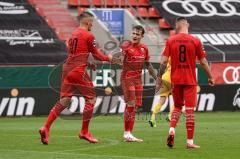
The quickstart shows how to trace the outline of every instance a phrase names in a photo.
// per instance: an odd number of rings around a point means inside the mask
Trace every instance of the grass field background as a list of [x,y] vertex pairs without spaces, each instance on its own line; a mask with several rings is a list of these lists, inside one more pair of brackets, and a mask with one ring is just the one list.
[[90,131],[100,140],[100,144],[90,144],[84,140],[79,140],[78,135],[81,125],[81,120],[78,120],[78,117],[70,118],[59,118],[53,125],[50,138],[49,145],[43,145],[40,143],[38,131],[46,119],[46,117],[27,117],[5,118],[0,118],[0,159],[71,159],[79,158],[94,159],[104,158],[119,159],[137,159],[148,158],[171,159],[186,159],[190,158],[197,159],[214,159],[236,159],[240,158],[240,112],[219,112],[215,113],[196,113],[195,143],[199,144],[201,148],[197,150],[189,150],[185,148],[186,136],[185,123],[183,117],[176,130],[175,145],[174,149],[169,149],[166,145],[166,139],[168,131],[168,122],[164,120],[158,120],[157,128],[150,128],[147,122],[147,117],[144,115],[138,117],[135,126],[134,135],[143,139],[144,143],[127,143],[122,141],[123,129],[122,115],[114,116],[99,116],[93,119]]

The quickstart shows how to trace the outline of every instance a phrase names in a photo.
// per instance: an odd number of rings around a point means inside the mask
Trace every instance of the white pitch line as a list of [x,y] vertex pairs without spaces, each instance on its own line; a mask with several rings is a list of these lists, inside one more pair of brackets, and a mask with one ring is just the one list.
[[115,145],[119,145],[117,144],[121,143],[117,140],[105,139],[108,141],[110,141],[110,143],[108,144],[97,146],[98,145],[102,143],[98,143],[94,145],[96,145],[96,147],[88,147],[76,149],[67,150],[59,151],[53,151],[56,152],[61,152],[59,153],[64,152],[71,152],[85,150],[92,149],[90,150],[95,149],[102,148],[111,146]]
[[117,158],[132,159],[167,159],[165,158],[155,158],[137,157],[121,156],[117,156],[105,155],[101,155],[85,154],[81,154],[69,153],[53,152],[48,152],[44,151],[46,152],[41,151],[25,150],[10,150],[0,149],[0,151],[12,151],[19,152],[30,153],[28,152],[37,153],[46,153],[51,154],[62,155],[66,155],[81,156],[90,156],[98,158]]
[[[77,151],[82,150],[95,149],[107,147],[119,144],[120,143],[118,140],[104,139],[111,142],[108,144],[98,146],[100,143],[101,145],[101,142],[96,144],[95,143],[96,147],[87,147],[81,148],[81,147],[77,149],[64,150],[60,151],[52,151],[55,152],[66,152]],[[76,134],[76,136],[71,136],[58,135],[53,137],[57,137],[70,138],[78,138]],[[20,137],[38,137],[38,135],[15,135],[13,136]],[[105,138],[100,138],[103,139]]]

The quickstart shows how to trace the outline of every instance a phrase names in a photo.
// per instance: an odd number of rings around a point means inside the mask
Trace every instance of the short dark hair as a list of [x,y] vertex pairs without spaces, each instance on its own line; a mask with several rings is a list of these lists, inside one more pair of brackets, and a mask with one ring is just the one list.
[[95,16],[91,13],[87,11],[82,12],[77,18],[79,22],[80,21],[85,18],[92,17],[93,17]]
[[136,26],[133,26],[132,30],[137,29],[135,30],[140,30],[142,33],[143,36],[145,32],[145,28],[144,30],[143,26],[139,25],[134,25]]
[[183,21],[181,20],[186,20],[187,22],[187,18],[185,17],[177,17],[176,20],[176,22]]

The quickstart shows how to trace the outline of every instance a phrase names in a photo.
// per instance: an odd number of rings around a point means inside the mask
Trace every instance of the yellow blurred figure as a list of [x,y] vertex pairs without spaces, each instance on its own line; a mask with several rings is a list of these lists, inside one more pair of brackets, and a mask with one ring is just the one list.
[[155,105],[152,111],[151,119],[149,121],[150,126],[152,127],[156,127],[156,116],[159,111],[169,95],[170,95],[171,91],[171,68],[170,61],[171,63],[170,59],[169,62],[168,62],[166,70],[162,77],[162,86],[159,91],[160,95],[160,98],[158,104]]
[[[153,108],[151,118],[149,121],[150,126],[152,127],[156,127],[156,117],[162,106],[165,102],[167,98],[171,93],[171,62],[169,59],[166,70],[162,77],[162,86],[159,91],[160,95],[160,98],[158,104],[156,104]],[[166,119],[168,121],[172,120],[171,119],[171,117],[174,107],[174,105],[172,105],[171,107],[170,105],[170,110]],[[200,86],[197,86],[197,93],[201,92],[200,91]],[[185,111],[185,107],[183,107],[183,112]]]

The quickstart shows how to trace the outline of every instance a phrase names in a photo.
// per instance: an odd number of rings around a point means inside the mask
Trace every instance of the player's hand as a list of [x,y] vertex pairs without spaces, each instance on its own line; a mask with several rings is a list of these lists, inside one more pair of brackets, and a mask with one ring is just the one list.
[[108,56],[109,58],[110,63],[111,62],[113,58],[112,54],[109,54]]
[[112,61],[110,62],[114,64],[122,65],[123,63],[121,58],[113,57]]
[[160,77],[157,77],[155,89],[155,93],[157,93],[160,89],[162,85],[162,77],[158,76]]
[[208,84],[211,86],[214,86],[215,83],[213,78],[209,78],[208,80]]

